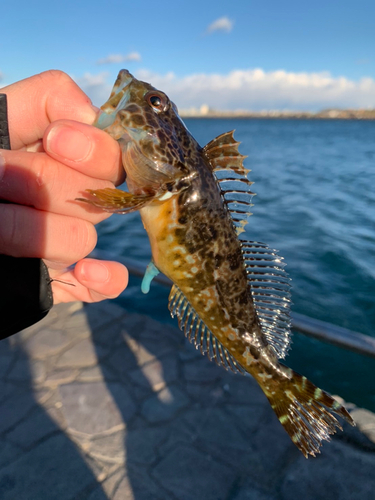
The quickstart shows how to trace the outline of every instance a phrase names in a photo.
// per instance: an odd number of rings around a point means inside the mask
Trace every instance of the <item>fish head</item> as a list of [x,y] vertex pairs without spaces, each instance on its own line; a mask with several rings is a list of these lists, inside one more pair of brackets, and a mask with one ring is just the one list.
[[196,151],[200,148],[185,126],[178,114],[177,108],[164,92],[156,89],[148,83],[138,80],[126,70],[121,70],[108,100],[102,107],[95,125],[109,133],[112,137],[118,141],[122,150],[124,168],[127,176],[127,183],[130,191],[137,194],[160,190],[162,186],[169,186],[169,190],[191,174],[189,167],[192,155],[192,151]]

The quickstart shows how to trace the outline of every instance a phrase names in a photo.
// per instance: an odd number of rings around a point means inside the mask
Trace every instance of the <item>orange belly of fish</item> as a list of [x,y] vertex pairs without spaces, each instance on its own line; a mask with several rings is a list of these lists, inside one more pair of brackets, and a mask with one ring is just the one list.
[[140,210],[143,224],[148,235],[150,242],[154,265],[162,272],[176,283],[182,279],[187,271],[188,264],[186,261],[187,250],[178,242],[175,236],[176,229],[182,226],[178,223],[179,213],[176,197],[173,197],[168,200],[161,202],[155,202]]

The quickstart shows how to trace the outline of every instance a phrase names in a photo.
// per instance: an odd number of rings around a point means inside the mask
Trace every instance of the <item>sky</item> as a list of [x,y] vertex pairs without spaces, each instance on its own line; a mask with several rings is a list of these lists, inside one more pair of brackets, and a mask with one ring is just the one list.
[[105,102],[120,69],[126,68],[138,78],[147,81],[164,92],[182,109],[207,105],[211,108],[226,110],[298,110],[315,111],[328,108],[375,108],[375,0],[317,0],[310,2],[303,0],[205,0],[160,0],[156,1],[96,0],[32,1],[18,0],[2,4],[2,25],[0,41],[0,85],[4,86],[48,69],[59,69],[69,74],[98,106]]

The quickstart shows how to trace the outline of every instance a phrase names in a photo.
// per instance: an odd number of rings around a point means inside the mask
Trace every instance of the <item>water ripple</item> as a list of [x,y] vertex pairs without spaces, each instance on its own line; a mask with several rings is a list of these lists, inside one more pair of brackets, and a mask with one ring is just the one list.
[[[248,177],[255,181],[253,214],[247,227],[248,237],[253,240],[266,241],[273,247],[278,248],[288,264],[287,269],[293,280],[293,310],[370,335],[375,335],[375,188],[375,122],[337,121],[257,120],[200,120],[187,120],[187,126],[202,145],[223,132],[236,129],[235,138],[242,142],[240,152],[249,155],[245,165],[252,170]],[[304,338],[297,337],[290,359],[295,368],[299,368],[329,390],[340,392],[343,396],[375,409],[374,362]],[[138,259],[147,265],[150,255],[148,239],[137,214],[111,217],[99,226],[99,247]],[[167,316],[165,292],[153,294],[143,299],[133,283],[123,298],[126,305],[154,312],[163,319]],[[344,380],[348,376],[347,363],[356,374],[352,381]],[[335,373],[345,374],[340,382],[335,379]]]

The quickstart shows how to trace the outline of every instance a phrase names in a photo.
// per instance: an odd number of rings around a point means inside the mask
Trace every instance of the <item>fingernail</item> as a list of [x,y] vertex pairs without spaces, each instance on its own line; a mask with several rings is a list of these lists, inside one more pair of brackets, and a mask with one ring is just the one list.
[[92,149],[92,143],[90,139],[80,131],[71,127],[57,125],[48,132],[46,144],[47,151],[67,160],[74,161],[83,161],[88,157]]
[[103,283],[107,281],[109,277],[109,271],[107,267],[103,264],[99,262],[83,262],[81,268],[82,278],[86,281],[96,282],[99,283]]

